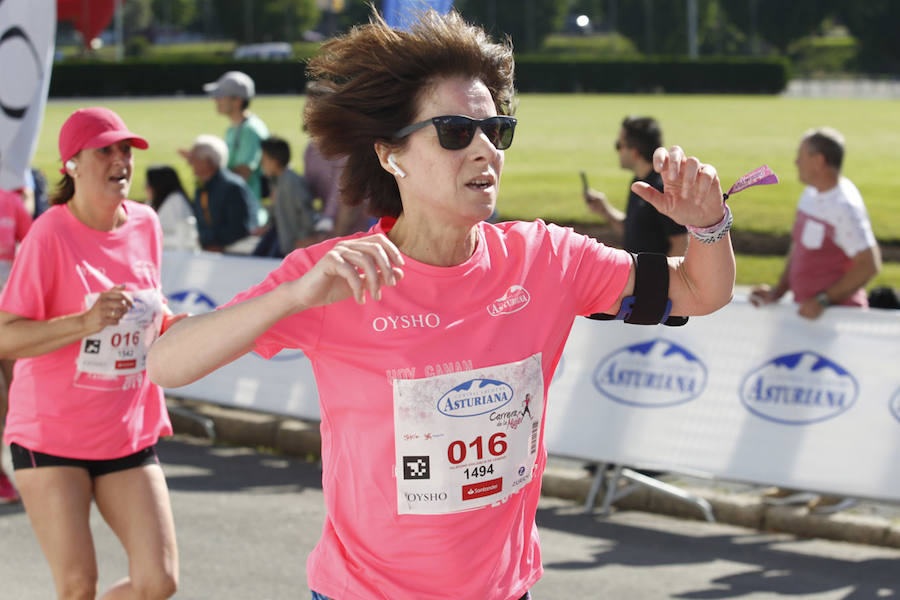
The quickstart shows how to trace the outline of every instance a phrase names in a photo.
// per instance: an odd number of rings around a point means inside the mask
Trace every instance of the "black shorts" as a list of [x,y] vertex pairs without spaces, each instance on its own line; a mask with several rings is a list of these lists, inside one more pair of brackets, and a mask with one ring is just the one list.
[[139,467],[150,464],[159,464],[154,444],[133,454],[119,458],[106,460],[75,459],[57,456],[30,450],[12,442],[10,452],[14,470],[44,467],[61,466],[82,468],[88,471],[90,477],[94,478],[111,473]]

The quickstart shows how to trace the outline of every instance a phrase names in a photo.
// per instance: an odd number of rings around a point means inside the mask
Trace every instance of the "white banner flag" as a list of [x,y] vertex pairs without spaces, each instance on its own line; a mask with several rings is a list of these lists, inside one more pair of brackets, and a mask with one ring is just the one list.
[[33,155],[45,107],[52,66],[56,25],[56,0],[0,0],[0,188],[14,190],[24,186],[26,174]]

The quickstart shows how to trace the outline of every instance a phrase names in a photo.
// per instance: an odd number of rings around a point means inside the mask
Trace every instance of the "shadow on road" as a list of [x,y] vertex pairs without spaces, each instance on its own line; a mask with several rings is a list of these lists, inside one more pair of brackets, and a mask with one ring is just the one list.
[[[597,539],[597,550],[589,561],[566,561],[544,564],[547,570],[575,571],[613,565],[632,566],[693,565],[718,561],[747,564],[747,571],[709,580],[710,587],[671,596],[675,598],[704,599],[734,598],[750,593],[766,593],[786,595],[804,595],[851,589],[843,600],[860,600],[864,598],[900,598],[900,582],[897,558],[842,559],[820,553],[812,554],[797,549],[805,543],[789,536],[762,534],[752,531],[730,535],[704,535],[705,524],[697,522],[691,529],[691,536],[642,526],[631,525],[573,512],[571,508],[540,508],[536,514],[539,527]],[[881,553],[882,549],[872,548],[874,554]]]
[[170,490],[224,492],[251,491],[256,488],[269,490],[278,489],[287,492],[296,492],[308,488],[321,489],[321,473],[317,464],[283,456],[260,454],[252,449],[222,445],[212,445],[205,441],[176,437],[161,440],[158,447],[158,454],[163,465]]

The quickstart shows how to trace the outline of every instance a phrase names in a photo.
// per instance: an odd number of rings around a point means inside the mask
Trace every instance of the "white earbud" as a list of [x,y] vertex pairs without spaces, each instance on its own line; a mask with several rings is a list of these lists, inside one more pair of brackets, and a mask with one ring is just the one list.
[[75,171],[76,169],[76,164],[74,160],[70,159],[66,161],[65,166],[68,170]]
[[392,153],[388,155],[387,161],[394,170],[395,174],[401,178],[405,178],[407,176],[405,172],[399,166],[396,161],[395,155]]

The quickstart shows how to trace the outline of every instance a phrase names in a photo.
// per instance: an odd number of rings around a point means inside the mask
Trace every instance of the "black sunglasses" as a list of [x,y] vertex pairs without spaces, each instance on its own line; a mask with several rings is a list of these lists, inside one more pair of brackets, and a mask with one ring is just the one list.
[[420,129],[430,124],[434,125],[440,145],[444,148],[450,150],[457,150],[467,147],[475,137],[475,132],[479,127],[485,133],[491,142],[497,149],[502,150],[509,148],[512,142],[517,119],[509,116],[497,116],[479,120],[457,115],[449,115],[436,117],[409,125],[397,131],[394,135],[395,139],[403,138]]

